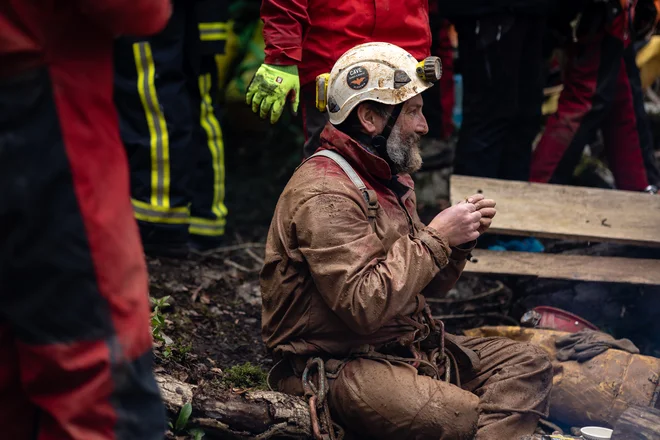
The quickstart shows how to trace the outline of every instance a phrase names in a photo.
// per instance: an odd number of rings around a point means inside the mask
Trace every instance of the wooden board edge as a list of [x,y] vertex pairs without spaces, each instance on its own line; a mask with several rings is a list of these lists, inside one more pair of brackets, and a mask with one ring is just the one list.
[[[580,281],[618,283],[645,285],[660,285],[660,260],[650,259],[638,259],[618,257],[551,254],[504,251],[494,251],[477,249],[472,252],[473,258],[465,266],[464,273],[469,274],[527,276],[541,278]],[[624,274],[615,277],[613,272],[606,271],[598,273],[591,273],[582,269],[594,264],[606,264],[620,267],[625,266]],[[493,258],[502,259],[510,259],[511,264],[498,265],[497,267],[477,266],[480,262]],[[520,261],[524,261],[523,270],[515,268]],[[556,259],[557,265],[548,265],[548,260]],[[651,266],[657,266],[657,270],[646,270]]]

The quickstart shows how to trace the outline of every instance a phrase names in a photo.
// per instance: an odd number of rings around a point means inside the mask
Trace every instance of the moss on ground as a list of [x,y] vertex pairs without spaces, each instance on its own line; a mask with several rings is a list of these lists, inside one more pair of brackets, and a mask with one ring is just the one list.
[[266,384],[267,374],[261,367],[254,365],[249,362],[246,362],[240,365],[237,365],[225,370],[223,379],[224,385],[231,388],[250,389],[267,389],[267,382]]

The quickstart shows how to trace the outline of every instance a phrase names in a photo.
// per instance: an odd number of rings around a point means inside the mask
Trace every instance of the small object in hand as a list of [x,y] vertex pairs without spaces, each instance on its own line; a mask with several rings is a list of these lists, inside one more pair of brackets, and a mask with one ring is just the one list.
[[583,427],[580,431],[583,437],[587,440],[607,440],[611,439],[612,434],[614,430],[610,429],[601,427],[589,426],[591,427]]

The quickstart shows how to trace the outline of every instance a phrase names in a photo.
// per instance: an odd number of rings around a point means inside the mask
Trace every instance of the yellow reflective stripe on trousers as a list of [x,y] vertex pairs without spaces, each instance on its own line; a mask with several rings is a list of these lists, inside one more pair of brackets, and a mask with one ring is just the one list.
[[219,236],[224,235],[226,222],[224,218],[219,218],[214,220],[204,219],[206,218],[191,217],[190,219],[189,233],[197,235],[214,236]]
[[180,207],[170,208],[157,206],[153,206],[149,204],[132,198],[131,200],[133,207],[135,217],[139,220],[152,223],[179,224],[189,224],[189,207]]
[[212,83],[210,74],[206,74],[199,77],[199,83],[201,98],[201,102],[200,123],[206,132],[208,141],[208,147],[211,153],[214,176],[213,183],[213,200],[211,210],[220,220],[227,216],[227,210],[224,204],[225,190],[224,182],[225,178],[224,155],[224,149],[221,126],[214,113],[212,100],[210,95]]
[[155,206],[170,207],[170,202],[169,196],[170,188],[169,143],[169,136],[165,119],[159,104],[155,86],[155,68],[151,48],[148,42],[133,43],[133,48],[138,76],[137,83],[138,90],[144,110],[150,134],[151,162],[151,205]]
[[200,41],[217,41],[226,40],[227,36],[228,24],[225,22],[216,22],[212,23],[199,23]]

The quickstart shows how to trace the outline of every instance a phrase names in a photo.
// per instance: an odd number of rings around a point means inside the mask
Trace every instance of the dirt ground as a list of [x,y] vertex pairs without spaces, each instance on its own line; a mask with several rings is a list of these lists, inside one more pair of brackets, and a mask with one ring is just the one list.
[[256,373],[267,371],[271,364],[260,337],[260,298],[258,286],[258,273],[262,265],[263,248],[271,216],[280,193],[301,158],[301,144],[300,121],[285,112],[282,122],[274,129],[256,116],[242,102],[227,108],[223,126],[226,178],[226,204],[229,212],[225,248],[209,256],[193,254],[187,259],[148,258],[150,282],[150,294],[154,299],[168,297],[169,305],[162,310],[164,340],[157,340],[155,350],[157,370],[169,373],[186,382],[194,384],[209,380],[217,381],[219,386],[232,387],[242,379],[227,380],[232,367],[243,365],[247,362],[256,367],[244,385],[263,386],[263,377]]
[[262,252],[259,247],[247,247],[218,253],[212,257],[194,256],[185,261],[169,259],[148,259],[152,297],[157,298],[169,297],[169,305],[163,309],[162,316],[166,319],[160,335],[165,341],[156,341],[156,362],[159,367],[156,371],[165,371],[186,382],[198,384],[201,380],[224,377],[223,370],[247,362],[265,369],[269,368],[270,362],[260,337],[260,301],[258,284],[259,256]]

